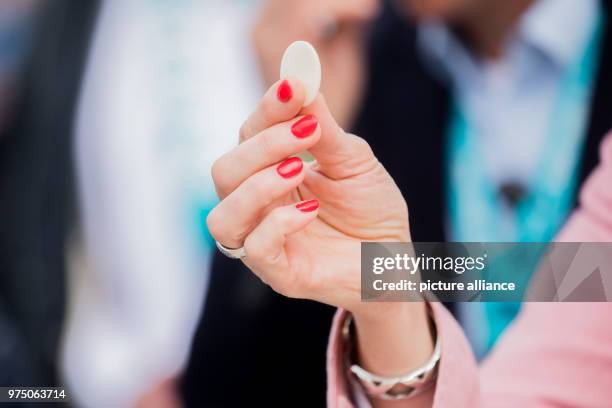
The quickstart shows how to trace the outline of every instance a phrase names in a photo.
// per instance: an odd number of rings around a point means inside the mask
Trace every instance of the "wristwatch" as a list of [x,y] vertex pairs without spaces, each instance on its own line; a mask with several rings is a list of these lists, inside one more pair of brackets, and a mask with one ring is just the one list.
[[396,400],[407,399],[415,396],[430,388],[435,383],[437,376],[439,362],[441,355],[440,339],[437,338],[433,353],[429,360],[422,366],[415,370],[407,374],[393,377],[383,377],[369,372],[356,364],[352,364],[350,357],[352,353],[351,341],[352,335],[352,325],[353,319],[351,314],[348,314],[344,322],[342,333],[347,346],[347,364],[350,376],[354,377],[361,386],[367,395],[371,397],[386,400]]

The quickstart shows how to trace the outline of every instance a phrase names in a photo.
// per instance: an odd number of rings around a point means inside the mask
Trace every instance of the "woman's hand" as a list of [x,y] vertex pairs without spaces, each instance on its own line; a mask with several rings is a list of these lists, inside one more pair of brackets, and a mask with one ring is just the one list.
[[[380,375],[402,375],[418,367],[430,358],[434,347],[424,303],[360,302],[360,245],[362,241],[410,241],[407,206],[397,186],[362,138],[345,133],[335,122],[322,96],[318,96],[313,104],[303,110],[304,90],[297,80],[290,78],[273,85],[254,112],[242,126],[239,145],[216,161],[213,167],[213,177],[221,202],[210,214],[207,221],[210,232],[224,246],[234,248],[244,246],[247,256],[241,260],[265,282],[278,292],[289,297],[310,299],[349,310],[355,318],[359,362],[364,368]],[[427,392],[414,399],[410,406],[429,406],[433,393]],[[315,163],[304,163],[294,156],[307,150],[317,159]],[[372,401],[375,407],[397,406],[392,401]]]
[[[365,241],[409,241],[408,209],[400,191],[363,139],[346,133],[335,123],[321,94],[309,108],[303,109],[304,91],[299,81],[290,78],[274,85],[242,127],[239,145],[216,161],[213,167],[213,177],[221,202],[208,216],[208,229],[220,243],[231,248],[244,246],[247,255],[242,261],[277,292],[290,297],[307,298],[360,313],[364,305],[360,301],[360,242]],[[316,163],[305,163],[293,156],[307,150],[316,158]]]
[[330,108],[338,122],[344,127],[350,124],[359,105],[363,88],[365,67],[364,58],[365,45],[364,38],[364,26],[377,15],[381,0],[266,0],[262,5],[259,15],[254,26],[252,38],[254,47],[266,85],[270,86],[278,77],[278,69],[283,51],[294,40],[306,40],[313,44],[319,53],[325,74],[321,89],[327,98]]

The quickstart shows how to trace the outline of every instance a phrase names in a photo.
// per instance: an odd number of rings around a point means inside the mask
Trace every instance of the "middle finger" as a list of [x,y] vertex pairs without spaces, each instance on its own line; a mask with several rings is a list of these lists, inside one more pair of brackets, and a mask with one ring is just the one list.
[[219,196],[222,200],[233,191],[253,174],[275,163],[279,162],[285,158],[302,152],[315,145],[320,138],[320,131],[317,118],[312,115],[306,115],[287,122],[276,125],[265,130],[245,141],[217,160],[212,166],[212,176]]

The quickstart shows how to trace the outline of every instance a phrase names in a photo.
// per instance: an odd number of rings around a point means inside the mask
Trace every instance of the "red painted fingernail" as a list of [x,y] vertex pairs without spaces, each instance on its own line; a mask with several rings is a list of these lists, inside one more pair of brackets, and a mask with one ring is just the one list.
[[312,135],[315,131],[318,125],[318,119],[313,115],[307,115],[292,125],[291,132],[298,138],[305,138]]
[[290,101],[293,95],[293,92],[291,87],[288,81],[287,80],[283,80],[279,86],[277,90],[277,97],[281,102],[286,103]]
[[278,174],[284,178],[291,178],[297,176],[301,172],[303,168],[303,164],[302,160],[298,157],[293,157],[286,160],[279,165],[277,169]]
[[312,212],[319,208],[319,204],[318,200],[314,199],[306,201],[296,204],[296,208],[302,212],[309,213],[307,212]]

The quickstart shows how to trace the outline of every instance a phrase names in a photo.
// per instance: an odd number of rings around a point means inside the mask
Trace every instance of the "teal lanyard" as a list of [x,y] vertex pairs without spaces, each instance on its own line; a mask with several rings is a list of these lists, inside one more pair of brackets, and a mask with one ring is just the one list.
[[529,186],[527,195],[516,205],[513,231],[502,231],[499,227],[502,211],[502,199],[487,174],[478,143],[478,136],[456,102],[453,106],[453,117],[449,131],[447,193],[453,238],[458,241],[507,242],[547,242],[551,240],[571,210],[578,181],[578,172],[586,127],[593,82],[595,75],[604,26],[604,20],[601,14],[591,39],[584,53],[577,58],[563,78],[550,122],[549,131],[535,178]]

